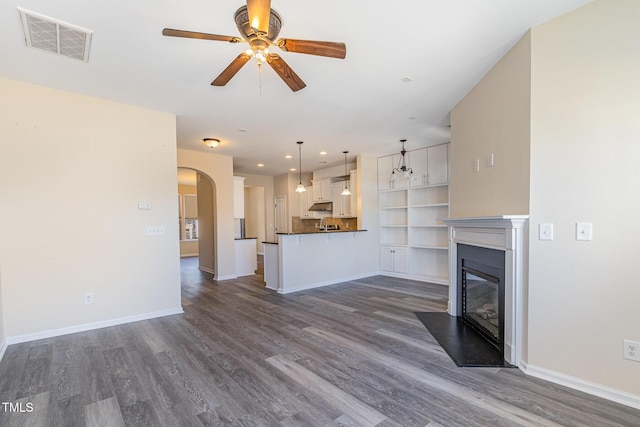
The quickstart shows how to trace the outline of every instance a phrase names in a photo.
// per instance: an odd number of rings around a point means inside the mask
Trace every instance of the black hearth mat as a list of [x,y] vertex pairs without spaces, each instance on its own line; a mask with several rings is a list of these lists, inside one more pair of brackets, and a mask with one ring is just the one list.
[[479,333],[463,323],[462,319],[442,312],[418,312],[414,313],[443,348],[457,366],[462,367],[514,367],[504,361],[503,357],[497,349],[482,338]]

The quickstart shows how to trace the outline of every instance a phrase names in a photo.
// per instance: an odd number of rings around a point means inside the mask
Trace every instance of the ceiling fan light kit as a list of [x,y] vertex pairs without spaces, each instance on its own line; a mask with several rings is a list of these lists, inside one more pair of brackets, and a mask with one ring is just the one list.
[[256,59],[259,66],[265,62],[269,64],[284,82],[295,92],[307,86],[304,82],[286,63],[278,54],[269,52],[269,46],[278,46],[282,51],[343,59],[347,56],[345,43],[288,39],[276,39],[282,27],[282,19],[278,13],[270,8],[270,0],[247,0],[246,5],[239,8],[235,13],[234,17],[238,30],[242,37],[235,37],[165,28],[162,33],[166,36],[201,39],[237,43],[245,40],[251,47],[236,57],[220,74],[210,85],[217,86],[224,86],[252,57]]

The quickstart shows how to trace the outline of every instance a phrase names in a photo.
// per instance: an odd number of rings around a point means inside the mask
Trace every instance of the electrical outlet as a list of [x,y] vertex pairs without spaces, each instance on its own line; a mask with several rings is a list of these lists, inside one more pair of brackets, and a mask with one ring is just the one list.
[[624,346],[624,358],[629,360],[640,361],[640,342],[636,342],[628,340],[623,340]]
[[85,293],[84,296],[84,303],[87,304],[92,304],[93,302],[93,294],[91,293]]

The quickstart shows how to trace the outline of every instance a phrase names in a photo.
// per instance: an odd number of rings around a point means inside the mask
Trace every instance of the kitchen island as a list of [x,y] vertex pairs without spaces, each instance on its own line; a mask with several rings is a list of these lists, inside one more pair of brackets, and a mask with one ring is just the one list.
[[377,273],[368,267],[370,263],[361,258],[371,251],[364,250],[370,243],[363,235],[367,230],[336,230],[299,233],[277,233],[277,242],[265,242],[265,273],[266,287],[283,294],[319,287],[370,276]]

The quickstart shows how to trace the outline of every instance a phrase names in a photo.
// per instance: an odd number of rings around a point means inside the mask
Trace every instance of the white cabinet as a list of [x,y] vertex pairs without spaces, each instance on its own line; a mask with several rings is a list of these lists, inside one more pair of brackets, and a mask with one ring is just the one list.
[[426,184],[432,185],[448,183],[449,182],[448,169],[448,153],[449,143],[433,146],[427,148],[427,180]]
[[325,179],[312,181],[313,187],[313,202],[327,202],[332,201],[332,191],[331,182],[329,178]]
[[448,183],[449,179],[448,174],[448,150],[449,144],[447,143],[405,152],[405,160],[407,167],[411,168],[413,173],[411,179],[404,179],[398,178],[391,180],[392,171],[399,166],[401,158],[400,154],[391,155],[378,158],[378,190],[385,190]]
[[413,187],[418,186],[422,186],[428,184],[428,149],[423,147],[422,149],[414,150],[410,152],[410,162],[409,164],[413,172],[410,184]]
[[233,187],[233,206],[234,218],[244,218],[244,185],[245,177],[238,177],[234,176]]
[[392,246],[381,246],[380,249],[380,269],[383,271],[406,274],[409,270],[408,263],[408,252],[406,247]]
[[313,186],[309,186],[305,187],[307,191],[300,193],[295,193],[299,199],[299,210],[301,219],[312,219],[316,218],[315,211],[309,211],[309,209],[313,203]]
[[333,218],[348,218],[352,217],[351,208],[351,202],[352,196],[346,196],[342,195],[345,185],[350,189],[350,181],[340,181],[332,184],[333,203]]

